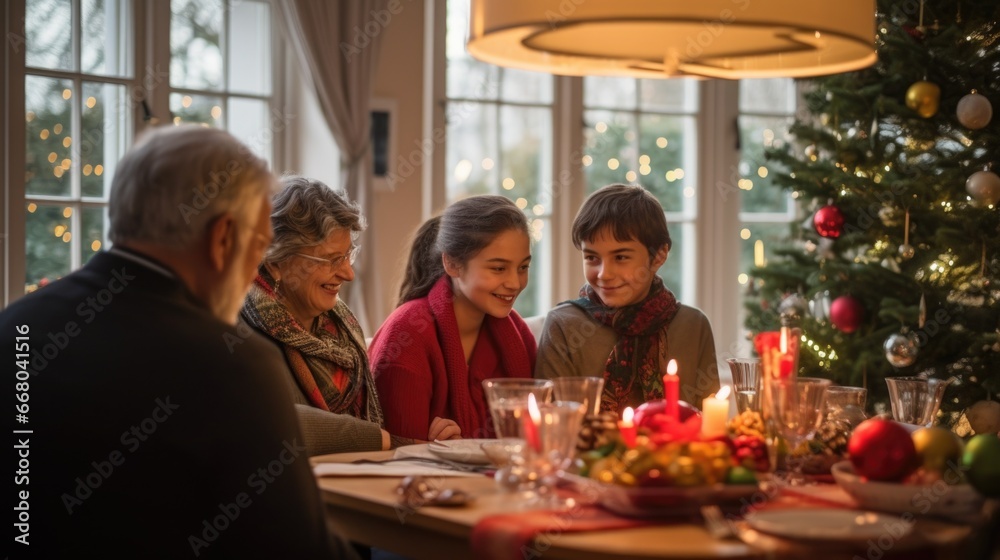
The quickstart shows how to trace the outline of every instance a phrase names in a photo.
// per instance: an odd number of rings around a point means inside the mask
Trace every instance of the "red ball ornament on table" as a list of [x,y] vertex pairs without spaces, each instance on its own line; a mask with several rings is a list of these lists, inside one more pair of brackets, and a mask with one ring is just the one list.
[[911,473],[918,465],[917,453],[910,433],[902,426],[894,421],[878,418],[872,418],[861,423],[854,429],[848,444],[848,452],[856,473],[871,480],[880,481],[899,481]]
[[843,232],[843,227],[846,219],[840,209],[832,205],[827,205],[817,211],[813,218],[814,226],[818,234],[827,238],[838,238]]
[[839,297],[830,304],[830,310],[829,317],[832,324],[838,329],[845,333],[851,333],[857,330],[863,322],[865,314],[865,310],[861,302],[857,299],[849,295]]

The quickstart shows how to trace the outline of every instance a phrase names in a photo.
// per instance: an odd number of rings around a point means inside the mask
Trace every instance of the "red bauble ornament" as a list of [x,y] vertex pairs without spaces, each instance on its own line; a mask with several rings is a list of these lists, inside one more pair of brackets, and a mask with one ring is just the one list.
[[845,333],[851,333],[858,329],[864,319],[865,314],[865,310],[861,302],[857,299],[851,296],[841,296],[834,300],[830,305],[829,319],[835,327]]
[[827,238],[837,238],[842,234],[845,218],[840,209],[832,205],[827,205],[817,211],[813,218],[814,226],[818,234]]
[[854,429],[848,444],[848,452],[856,473],[871,480],[882,481],[899,481],[911,473],[919,464],[915,447],[910,434],[904,427],[894,421],[878,418],[872,418],[861,423]]

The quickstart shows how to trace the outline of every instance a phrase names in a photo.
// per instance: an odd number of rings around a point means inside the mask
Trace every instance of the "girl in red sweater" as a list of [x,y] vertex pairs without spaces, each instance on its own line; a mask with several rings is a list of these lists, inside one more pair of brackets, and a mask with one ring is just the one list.
[[372,368],[385,415],[385,427],[390,433],[417,438],[427,434],[430,423],[436,416],[454,420],[466,438],[494,437],[494,430],[481,381],[497,377],[532,377],[536,354],[536,343],[528,327],[512,306],[527,284],[529,263],[531,259],[527,216],[511,201],[503,196],[485,195],[467,198],[450,205],[442,215],[427,222],[418,230],[411,249],[397,307],[377,332],[369,350]]

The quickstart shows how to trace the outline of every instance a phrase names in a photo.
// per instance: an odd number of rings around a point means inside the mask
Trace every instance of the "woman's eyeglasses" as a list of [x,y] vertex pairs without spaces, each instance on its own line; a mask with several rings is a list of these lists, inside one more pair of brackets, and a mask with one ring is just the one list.
[[293,253],[296,255],[318,263],[324,263],[330,271],[338,268],[343,265],[345,261],[352,265],[354,264],[360,251],[360,246],[353,246],[347,254],[340,255],[327,259],[313,256],[301,253]]

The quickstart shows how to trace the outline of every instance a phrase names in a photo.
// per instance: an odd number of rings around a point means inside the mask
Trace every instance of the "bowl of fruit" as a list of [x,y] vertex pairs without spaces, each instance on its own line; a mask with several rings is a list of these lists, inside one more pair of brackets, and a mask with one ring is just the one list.
[[587,502],[595,502],[618,514],[636,517],[687,515],[695,512],[703,505],[734,503],[750,499],[758,490],[758,482],[753,468],[742,461],[733,440],[727,436],[704,440],[699,435],[701,415],[692,407],[681,406],[681,418],[677,421],[664,420],[661,407],[655,403],[635,415],[640,434],[633,445],[626,445],[622,439],[601,440],[596,447],[581,453],[582,465],[578,474],[565,475],[565,479]]
[[894,421],[875,418],[859,424],[851,435],[849,446],[850,460],[836,463],[831,470],[836,483],[864,508],[916,516],[929,515],[957,518],[976,514],[981,511],[985,497],[1000,495],[1000,440],[995,435],[975,436],[967,445],[948,429],[937,427],[921,428],[912,432]]

